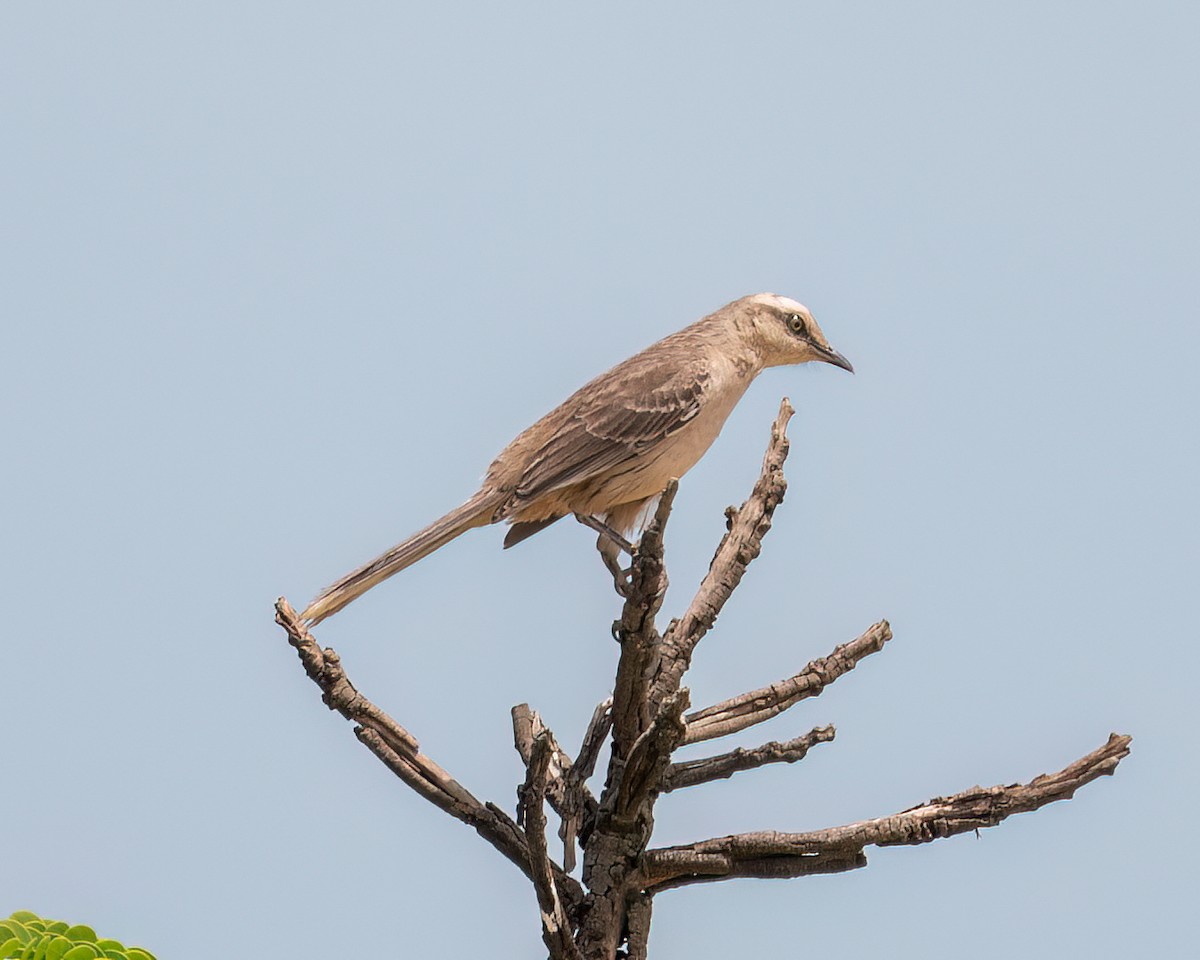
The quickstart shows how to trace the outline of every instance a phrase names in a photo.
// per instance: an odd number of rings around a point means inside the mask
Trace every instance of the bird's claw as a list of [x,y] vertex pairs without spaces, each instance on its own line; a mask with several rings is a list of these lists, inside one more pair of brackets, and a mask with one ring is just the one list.
[[632,566],[624,568],[619,560],[622,552],[632,559],[636,557],[638,547],[631,543],[602,521],[589,515],[576,513],[575,516],[578,521],[598,532],[597,549],[606,568],[612,577],[615,591],[624,599],[628,599],[632,591]]
[[606,568],[612,577],[614,588],[618,595],[627,600],[631,592],[632,567],[626,568],[622,567],[618,559],[619,555],[610,542],[606,541],[603,535],[598,540],[597,547]]
[[631,596],[632,590],[632,568],[626,569],[619,569],[613,572],[613,577],[614,589],[621,598],[627,599]]
[[[596,542],[596,549],[600,554],[600,559],[604,561],[605,568],[612,576],[612,587],[623,600],[628,600],[632,590],[632,577],[635,568],[620,565],[620,554],[623,550],[602,532]],[[630,551],[635,550],[631,546]]]

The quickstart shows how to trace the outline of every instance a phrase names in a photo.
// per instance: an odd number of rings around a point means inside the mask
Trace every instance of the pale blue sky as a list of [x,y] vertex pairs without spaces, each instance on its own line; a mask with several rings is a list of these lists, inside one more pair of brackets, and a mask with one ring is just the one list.
[[[701,704],[777,679],[887,616],[897,639],[826,694],[739,741],[783,738],[834,721],[839,737],[797,766],[766,769],[661,801],[658,840],[667,844],[752,828],[809,829],[897,811],[932,796],[1055,770],[1120,731],[1135,735],[1132,758],[1074,799],[971,838],[871,853],[866,871],[787,883],[738,882],[666,894],[656,904],[652,954],[661,960],[799,951],[822,958],[1185,956],[1193,947],[1196,646],[1191,635],[1197,567],[1197,314],[1200,17],[1191,3],[635,4],[29,3],[0,4],[0,267],[5,345],[0,393],[9,466],[0,475],[0,578],[5,594],[1,915],[20,907],[83,923],[181,960],[213,956],[541,957],[534,894],[521,876],[472,833],[402,788],[324,707],[270,618],[277,594],[301,604],[326,583],[460,501],[510,437],[596,372],[734,297],[768,289],[804,300],[858,370],[769,370],[681,490],[669,543],[673,612],[685,601],[722,529],[721,510],[749,490],[780,395],[794,399],[792,489],[760,560],[697,657],[692,699]],[[520,770],[509,732],[509,706],[530,700],[565,742],[575,742],[612,676],[615,603],[587,531],[566,522],[506,553],[497,529],[467,535],[322,626],[355,680],[475,793],[511,807]]]

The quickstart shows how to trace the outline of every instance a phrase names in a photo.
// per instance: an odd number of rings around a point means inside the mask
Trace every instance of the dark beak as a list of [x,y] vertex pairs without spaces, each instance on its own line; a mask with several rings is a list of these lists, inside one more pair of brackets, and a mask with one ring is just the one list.
[[841,368],[851,373],[854,373],[854,368],[848,359],[832,348],[824,347],[814,343],[813,346],[821,360],[830,364]]

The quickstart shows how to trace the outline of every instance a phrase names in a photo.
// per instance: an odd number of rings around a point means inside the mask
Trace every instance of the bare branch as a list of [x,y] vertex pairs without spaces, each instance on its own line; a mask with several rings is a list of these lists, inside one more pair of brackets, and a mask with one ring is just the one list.
[[685,688],[673,695],[665,704],[650,726],[634,744],[623,767],[617,788],[613,792],[612,814],[620,819],[630,819],[642,804],[659,792],[672,752],[677,746],[685,728],[682,716],[688,705],[688,692]]
[[597,705],[589,722],[571,773],[584,781],[592,776],[600,752],[613,723],[612,709],[613,699],[609,697]]
[[533,738],[520,807],[521,817],[528,843],[531,867],[530,872],[539,905],[544,942],[549,951],[551,960],[582,960],[574,940],[572,926],[559,894],[547,848],[545,835],[546,819],[543,807],[545,798],[550,765],[555,748],[547,731],[542,731]]
[[729,735],[770,719],[802,700],[817,696],[830,684],[853,669],[865,657],[880,650],[893,637],[888,621],[879,621],[854,640],[838,646],[826,657],[813,661],[793,677],[688,714],[684,745]]
[[846,851],[836,850],[825,853],[796,856],[776,855],[772,856],[739,858],[717,853],[701,853],[685,848],[654,850],[653,868],[656,873],[670,878],[663,880],[654,880],[648,888],[652,894],[693,884],[743,878],[766,879],[791,879],[799,877],[837,873],[866,866],[867,860],[862,850]]
[[[577,833],[580,845],[586,844],[595,822],[598,804],[585,782],[592,776],[601,750],[613,724],[611,697],[597,706],[589,723],[575,762],[568,771],[564,800],[564,808],[572,813],[569,817],[564,814],[561,833],[566,847],[569,836],[572,841]],[[564,852],[564,868],[569,872],[574,869],[575,860],[573,844],[569,857]]]
[[340,665],[340,659],[332,649],[321,650],[296,613],[283,597],[276,602],[276,622],[285,628],[291,644],[296,650],[308,676],[322,689],[322,700],[332,710],[338,711],[345,718],[374,730],[393,750],[414,755],[419,752],[419,745],[416,739],[385,713],[359,694],[347,678]]
[[830,725],[816,728],[803,736],[784,742],[773,741],[749,750],[741,748],[715,756],[671,764],[666,771],[662,791],[666,792],[730,777],[737,772],[753,769],[769,763],[793,763],[804,758],[815,744],[833,741],[836,729]]
[[621,648],[614,690],[612,710],[615,752],[618,758],[624,758],[634,742],[650,723],[648,690],[661,639],[655,625],[655,617],[661,606],[668,584],[663,558],[663,534],[678,486],[673,479],[661,496],[653,519],[644,532],[633,560],[628,591],[620,619],[614,626]]
[[535,742],[539,737],[544,737],[549,744],[550,756],[548,770],[548,779],[550,794],[557,792],[561,794],[565,778],[572,765],[569,755],[560,747],[553,733],[545,724],[538,713],[530,708],[528,704],[518,704],[511,709],[514,735],[514,745],[526,766],[530,764]]
[[563,868],[568,874],[574,869],[576,862],[576,841],[582,822],[594,820],[598,804],[585,782],[589,772],[578,774],[568,755],[560,746],[537,712],[530,709],[526,703],[512,707],[514,743],[526,766],[530,763],[534,743],[538,737],[545,737],[549,745],[550,755],[546,798],[561,820],[559,836],[563,844]]
[[[1129,754],[1130,736],[1112,734],[1105,745],[1055,774],[1039,776],[1028,783],[986,788],[976,787],[949,797],[935,799],[892,816],[806,833],[765,832],[733,835],[681,846],[648,850],[642,857],[643,887],[651,892],[686,883],[748,875],[763,876],[761,872],[746,873],[747,865],[755,864],[755,870],[775,857],[797,861],[785,867],[793,877],[809,872],[827,872],[832,859],[840,861],[845,869],[866,864],[862,851],[868,845],[882,846],[921,843],[998,824],[1013,814],[1032,811],[1054,801],[1070,798],[1076,790],[1100,776],[1112,774],[1120,760]],[[805,870],[805,862],[813,859],[815,870]]]
[[521,758],[524,765],[528,767],[532,757],[535,734],[534,729],[534,719],[538,715],[525,703],[513,706],[510,711],[512,719],[514,740],[514,746]]
[[[329,648],[321,649],[285,598],[276,602],[276,620],[287,632],[289,642],[297,651],[307,674],[322,691],[322,701],[356,724],[355,734],[394,774],[431,803],[470,826],[532,879],[529,850],[525,836],[513,820],[494,804],[482,803],[430,758],[418,751],[416,739],[355,689],[344,672],[336,652]],[[577,881],[560,871],[555,878],[572,911],[583,901],[583,892]]]
[[631,899],[627,907],[626,921],[627,925],[627,947],[626,960],[647,960],[648,943],[653,901],[649,894],[639,894]]
[[770,528],[774,510],[782,500],[787,486],[782,467],[790,448],[785,429],[795,409],[785,397],[774,423],[759,478],[750,496],[738,510],[728,512],[728,529],[715,553],[709,569],[689,607],[680,619],[672,623],[663,636],[661,661],[654,679],[652,698],[654,703],[661,703],[672,692],[678,689],[696,646],[712,626],[724,605],[739,584],[749,563],[760,554],[762,540]]

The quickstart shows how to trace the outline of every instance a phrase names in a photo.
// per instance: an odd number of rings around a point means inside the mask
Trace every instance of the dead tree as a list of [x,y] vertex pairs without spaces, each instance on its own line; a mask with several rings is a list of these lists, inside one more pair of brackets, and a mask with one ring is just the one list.
[[[355,723],[354,734],[402,781],[433,804],[472,827],[531,880],[539,909],[543,939],[552,959],[602,960],[646,958],[653,900],[661,892],[693,884],[741,877],[791,878],[851,870],[866,865],[865,847],[920,843],[996,825],[1008,816],[1071,797],[1077,788],[1112,772],[1129,751],[1130,736],[1112,734],[1104,745],[1060,771],[1020,784],[971,788],[951,796],[939,797],[892,815],[811,832],[760,832],[721,836],[672,847],[651,847],[656,800],[661,794],[723,778],[769,763],[800,761],[814,745],[834,739],[834,727],[818,727],[795,739],[673,763],[676,748],[730,735],[778,715],[800,701],[815,696],[892,638],[885,620],[784,680],[694,711],[682,682],[694,654],[759,550],[786,488],[782,467],[789,448],[785,430],[793,408],[783,400],[755,489],[740,508],[727,510],[727,531],[699,588],[684,613],[660,632],[655,622],[668,584],[663,559],[663,536],[677,486],[665,491],[633,557],[620,618],[612,627],[620,649],[612,697],[597,707],[576,754],[568,754],[539,716],[524,703],[512,709],[515,745],[526,769],[515,814],[478,799],[420,749],[416,739],[351,684],[335,651],[320,647],[284,598],[276,603],[276,616],[327,706]],[[546,804],[560,817],[561,863],[551,857],[546,839]],[[597,798],[588,783],[607,742],[609,749],[605,784]],[[575,878],[577,850],[583,852],[580,879]]]

